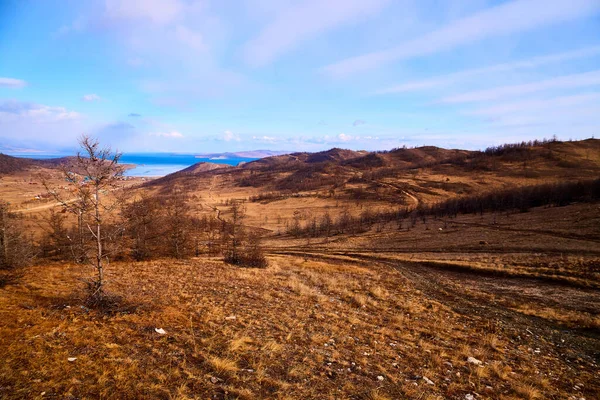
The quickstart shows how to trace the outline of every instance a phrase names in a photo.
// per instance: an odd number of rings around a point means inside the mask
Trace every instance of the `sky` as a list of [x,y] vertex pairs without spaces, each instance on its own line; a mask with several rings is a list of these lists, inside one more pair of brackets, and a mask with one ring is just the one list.
[[600,0],[87,0],[0,0],[0,151],[7,153],[56,153],[73,151],[81,134],[88,134],[120,151],[198,153],[266,149],[289,151],[318,151],[334,147],[371,150],[381,150],[404,146],[434,145],[449,148],[482,149],[490,145],[555,136],[562,140],[587,138],[600,134]]

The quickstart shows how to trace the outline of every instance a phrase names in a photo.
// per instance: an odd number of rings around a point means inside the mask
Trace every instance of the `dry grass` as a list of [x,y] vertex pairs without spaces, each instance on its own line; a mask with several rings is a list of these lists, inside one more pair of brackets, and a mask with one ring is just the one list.
[[[302,257],[271,257],[271,268],[259,271],[241,270],[210,259],[181,262],[112,263],[107,272],[110,291],[123,297],[131,307],[111,316],[83,308],[77,296],[78,279],[84,275],[79,266],[45,265],[29,269],[20,284],[0,290],[0,335],[4,338],[0,343],[0,398],[32,398],[45,391],[45,396],[88,398],[330,398],[384,399],[401,398],[463,398],[468,392],[486,393],[493,386],[493,398],[561,398],[569,388],[568,382],[578,381],[589,399],[598,387],[591,369],[569,369],[555,353],[546,354],[540,364],[509,332],[502,333],[494,323],[476,316],[463,316],[424,296],[396,270],[374,265],[369,269],[344,262],[304,261]],[[465,362],[470,355],[485,362],[481,368]],[[522,380],[542,374],[552,380]],[[155,328],[164,328],[166,335],[155,333]],[[422,375],[436,384],[428,385]]]

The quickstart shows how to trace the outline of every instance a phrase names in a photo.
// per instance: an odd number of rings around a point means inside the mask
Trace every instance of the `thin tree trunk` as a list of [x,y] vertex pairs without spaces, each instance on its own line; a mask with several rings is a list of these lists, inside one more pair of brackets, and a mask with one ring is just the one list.
[[96,231],[97,253],[97,264],[98,280],[97,284],[98,286],[98,290],[101,290],[103,283],[103,276],[102,253],[101,229],[100,206],[100,197],[99,190],[100,189],[96,188],[96,199],[95,203],[96,221]]
[[7,218],[7,214],[5,208],[0,211],[2,213],[1,218],[2,229],[1,230],[0,243],[2,247],[2,260],[0,260],[0,267],[4,265],[4,264],[8,264],[8,242],[6,232],[6,228],[8,224]]

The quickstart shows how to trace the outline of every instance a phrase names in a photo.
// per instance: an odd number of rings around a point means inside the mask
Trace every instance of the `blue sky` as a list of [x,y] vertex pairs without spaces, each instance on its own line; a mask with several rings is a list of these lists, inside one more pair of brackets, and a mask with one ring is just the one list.
[[125,152],[208,152],[262,149],[315,151],[335,147],[369,150],[421,145],[476,149],[494,144],[554,136],[576,139],[598,136],[600,125],[600,0],[523,0],[501,1],[473,0],[113,0],[0,0],[0,150],[7,152],[62,152],[73,148],[79,135],[87,133]]

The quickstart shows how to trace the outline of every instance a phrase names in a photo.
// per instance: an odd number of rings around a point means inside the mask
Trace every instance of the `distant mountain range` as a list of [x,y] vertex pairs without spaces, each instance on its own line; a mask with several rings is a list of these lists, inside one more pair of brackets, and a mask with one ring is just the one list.
[[196,154],[195,157],[198,158],[224,159],[239,158],[262,158],[283,155],[291,153],[287,151],[260,150],[254,150],[252,151],[229,152],[221,153],[212,153]]

